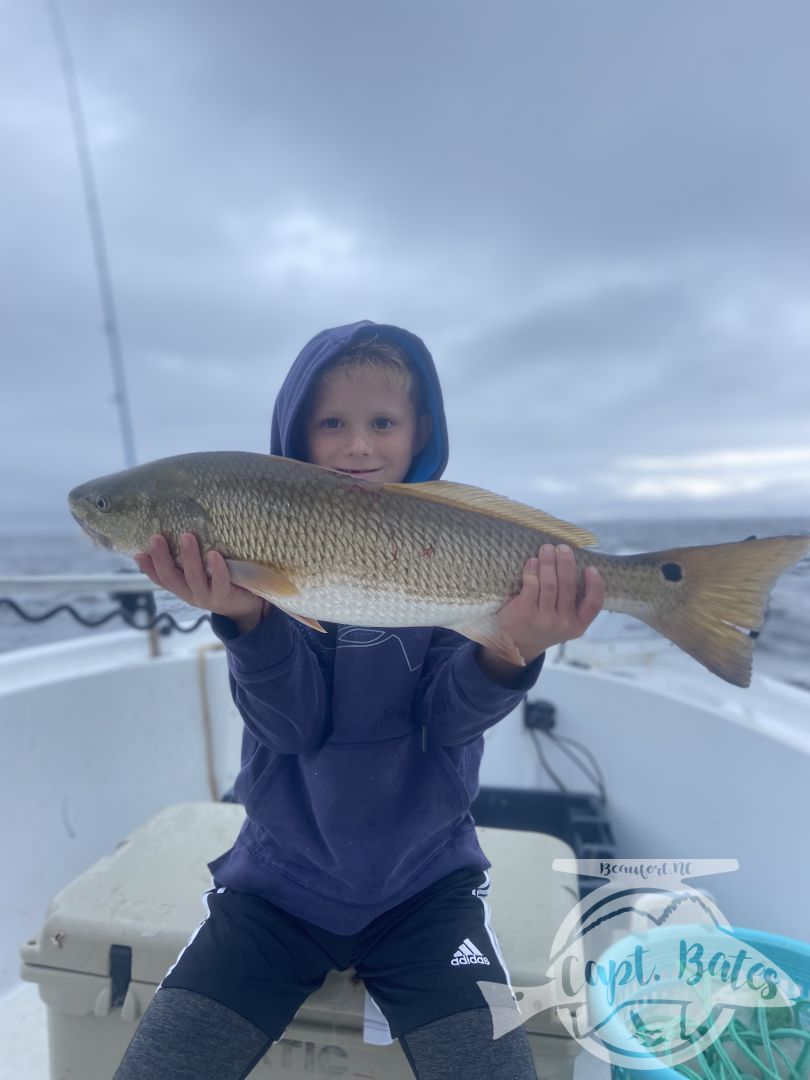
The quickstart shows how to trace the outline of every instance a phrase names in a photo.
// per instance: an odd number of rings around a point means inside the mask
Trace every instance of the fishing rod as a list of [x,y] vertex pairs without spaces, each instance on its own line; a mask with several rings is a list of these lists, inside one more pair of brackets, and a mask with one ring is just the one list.
[[103,328],[107,340],[115,390],[114,398],[117,405],[126,467],[130,468],[136,466],[136,455],[113,287],[111,278],[101,211],[77,78],[67,35],[56,0],[44,0],[52,28],[63,77],[78,159],[103,315]]

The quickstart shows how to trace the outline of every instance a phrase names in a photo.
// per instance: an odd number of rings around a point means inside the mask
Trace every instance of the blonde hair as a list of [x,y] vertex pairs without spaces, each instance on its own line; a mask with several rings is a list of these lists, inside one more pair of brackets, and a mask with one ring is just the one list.
[[360,375],[370,372],[380,375],[388,388],[402,394],[410,399],[418,416],[422,409],[421,381],[415,377],[404,350],[392,342],[381,339],[374,335],[357,342],[338,356],[334,362],[321,373],[319,382],[329,383],[344,375],[351,379],[357,379]]

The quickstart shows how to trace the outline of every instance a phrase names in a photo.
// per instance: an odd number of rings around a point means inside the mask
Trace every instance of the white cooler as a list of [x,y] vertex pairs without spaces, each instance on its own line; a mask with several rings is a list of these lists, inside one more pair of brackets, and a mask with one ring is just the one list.
[[[167,806],[53,898],[39,939],[30,940],[21,948],[23,979],[37,983],[48,1013],[51,1080],[110,1080],[156,988],[208,911],[202,896],[212,883],[206,864],[231,846],[245,816],[241,804],[198,802]],[[560,840],[543,834],[479,827],[479,842],[492,863],[490,903],[493,922],[514,987],[543,984],[553,938],[563,919],[577,901],[574,878],[551,870],[553,858],[574,858],[571,848]],[[330,973],[322,987],[307,1000],[285,1032],[250,1073],[252,1079],[314,1080],[318,1077],[361,1077],[371,1080],[413,1080],[413,1074],[398,1043],[374,1044],[374,1008],[359,977],[352,970]],[[525,1023],[540,1080],[571,1080],[578,1046],[552,1010],[529,1017]]]

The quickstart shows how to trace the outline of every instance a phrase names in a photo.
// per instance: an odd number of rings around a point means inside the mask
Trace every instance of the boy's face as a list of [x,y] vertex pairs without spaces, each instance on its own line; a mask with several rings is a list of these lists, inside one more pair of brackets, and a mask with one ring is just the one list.
[[401,482],[407,474],[414,456],[428,441],[432,420],[428,414],[418,419],[409,397],[387,386],[380,373],[368,371],[350,377],[344,373],[337,375],[332,382],[319,382],[306,422],[308,460],[312,463],[378,482]]

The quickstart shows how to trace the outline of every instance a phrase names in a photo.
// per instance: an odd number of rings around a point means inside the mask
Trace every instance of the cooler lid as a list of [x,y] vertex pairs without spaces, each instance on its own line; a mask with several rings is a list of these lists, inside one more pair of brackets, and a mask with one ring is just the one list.
[[[491,891],[487,900],[492,910],[492,924],[499,942],[512,987],[516,993],[522,988],[528,991],[520,1006],[528,1034],[553,1035],[570,1041],[570,1035],[555,1008],[533,1012],[539,999],[531,991],[546,984],[553,956],[552,946],[563,922],[579,902],[578,880],[575,875],[552,870],[554,859],[572,860],[575,856],[570,846],[559,838],[541,833],[478,826],[477,831],[480,844],[491,863]],[[578,943],[573,943],[568,950],[582,954]]]
[[204,893],[213,886],[207,864],[232,846],[246,815],[240,804],[209,802],[188,802],[170,805],[136,829],[108,856],[104,856],[54,896],[38,940],[21,948],[21,959],[28,965],[105,976],[110,975],[110,950],[113,944],[132,948],[130,978],[158,985],[170,965],[208,913]]
[[546,971],[551,963],[552,944],[563,921],[580,900],[576,876],[551,869],[554,859],[572,860],[575,856],[570,846],[559,838],[540,833],[478,826],[476,831],[482,848],[491,862],[491,892],[487,898],[492,910],[492,922],[514,986],[534,986],[546,982]]
[[[133,831],[111,855],[103,857],[53,897],[38,941],[21,949],[22,960],[30,966],[109,977],[112,945],[131,947],[131,979],[157,985],[208,913],[205,893],[213,886],[206,864],[231,847],[246,816],[240,804],[212,802],[188,802],[170,805]],[[490,893],[485,899],[492,909],[492,922],[514,987],[544,984],[553,941],[561,922],[578,900],[576,877],[551,870],[553,858],[573,859],[572,849],[561,839],[543,834],[478,826],[479,842],[492,864]],[[339,980],[332,980],[319,991],[319,1006],[331,1009]]]

